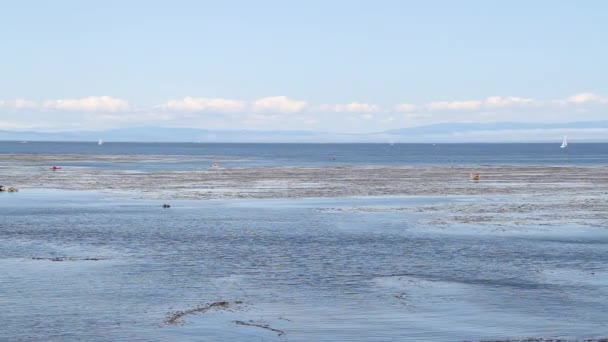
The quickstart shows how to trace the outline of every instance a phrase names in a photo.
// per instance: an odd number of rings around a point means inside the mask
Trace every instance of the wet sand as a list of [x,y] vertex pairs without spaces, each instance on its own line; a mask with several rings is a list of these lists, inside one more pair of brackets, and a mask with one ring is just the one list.
[[[171,200],[184,199],[194,199],[199,200],[249,198],[254,199],[319,197],[324,198],[356,196],[456,196],[454,200],[448,200],[439,202],[429,201],[409,205],[403,201],[397,200],[389,204],[376,204],[370,199],[323,203],[314,206],[315,213],[320,214],[319,222],[333,221],[330,217],[333,213],[348,212],[378,214],[390,212],[419,213],[424,215],[394,215],[391,219],[400,219],[408,223],[417,219],[421,222],[424,230],[430,227],[458,227],[462,224],[467,225],[477,225],[489,230],[507,228],[511,229],[519,225],[545,226],[554,229],[561,227],[568,229],[574,225],[605,228],[608,224],[608,219],[605,214],[608,210],[608,167],[558,167],[536,166],[481,166],[477,167],[459,166],[410,167],[374,166],[280,167],[223,168],[209,170],[172,172],[149,172],[112,170],[87,167],[65,167],[61,170],[55,171],[32,164],[44,162],[50,165],[66,160],[66,156],[0,155],[0,185],[20,187],[21,192],[16,194],[4,193],[0,195],[7,199],[11,196],[27,195],[29,189],[38,188],[103,191],[113,195],[123,194],[132,197],[160,199],[172,204]],[[605,271],[600,259],[585,259],[595,245],[559,249],[555,249],[557,245],[551,245],[539,253],[537,248],[543,247],[542,242],[532,248],[519,249],[523,255],[528,251],[541,257],[536,264],[526,261],[525,266],[518,265],[519,259],[512,257],[517,254],[503,254],[519,242],[515,240],[505,240],[501,233],[497,239],[484,242],[476,240],[480,235],[469,240],[461,236],[454,240],[447,238],[429,248],[424,247],[429,236],[423,234],[422,239],[415,239],[415,234],[399,241],[402,245],[412,241],[408,248],[397,248],[394,255],[386,254],[384,260],[381,253],[372,258],[364,258],[365,262],[380,260],[377,265],[373,266],[375,277],[373,289],[383,295],[373,297],[373,303],[385,303],[377,298],[387,298],[399,308],[411,305],[412,310],[417,310],[409,317],[424,314],[426,306],[433,307],[438,303],[448,308],[455,308],[444,303],[459,298],[465,298],[467,303],[479,304],[469,299],[479,296],[482,304],[489,294],[503,294],[505,299],[518,296],[508,294],[529,295],[539,299],[548,296],[548,300],[566,307],[577,308],[575,301],[570,301],[576,289],[580,291],[591,289],[601,289],[590,293],[602,298]],[[147,294],[158,296],[158,288],[166,289],[165,296],[171,300],[186,303],[185,297],[192,302],[200,296],[193,288],[206,283],[208,275],[204,274],[205,278],[197,278],[191,287],[172,287],[173,283],[166,283],[166,279],[173,279],[174,274],[188,275],[179,281],[203,272],[193,271],[190,264],[184,261],[191,260],[189,255],[183,259],[175,257],[175,252],[201,253],[194,259],[197,265],[208,258],[206,264],[213,265],[226,262],[230,269],[217,269],[218,286],[215,282],[209,282],[209,288],[197,289],[205,295],[216,294],[214,298],[205,298],[207,304],[196,306],[183,305],[181,311],[175,311],[172,306],[161,329],[153,330],[151,334],[165,333],[172,336],[174,329],[185,329],[178,323],[186,317],[197,323],[191,323],[196,328],[204,330],[210,326],[217,326],[218,318],[209,316],[217,311],[223,315],[227,313],[233,304],[239,304],[233,298],[242,298],[240,292],[233,292],[235,288],[257,293],[246,286],[257,289],[261,286],[244,276],[245,272],[252,269],[264,269],[258,264],[247,264],[248,259],[254,262],[260,255],[258,248],[254,249],[255,258],[246,254],[235,263],[230,262],[233,251],[250,251],[246,248],[234,249],[234,242],[240,242],[244,246],[258,246],[263,245],[277,249],[270,253],[271,260],[276,260],[280,270],[291,264],[300,276],[301,260],[309,260],[307,265],[317,265],[322,269],[329,266],[318,262],[326,257],[317,258],[317,254],[329,253],[326,244],[313,244],[313,253],[309,253],[310,245],[299,251],[303,254],[291,260],[291,256],[298,251],[299,241],[288,234],[279,244],[274,239],[277,231],[266,231],[266,225],[281,221],[272,215],[264,219],[256,231],[269,233],[256,235],[242,229],[238,224],[232,224],[216,229],[215,223],[224,220],[225,211],[214,214],[213,208],[193,209],[189,220],[182,221],[188,210],[178,211],[180,219],[176,226],[172,217],[159,207],[157,211],[145,207],[144,215],[157,215],[153,221],[159,221],[161,229],[146,226],[128,235],[136,239],[124,242],[127,250],[137,246],[141,248],[151,248],[151,251],[145,250],[140,253],[157,257],[165,252],[169,262],[166,270],[161,273],[172,274],[171,278],[161,278],[143,282]],[[283,334],[290,337],[302,332],[304,328],[290,328],[289,324],[296,327],[306,327],[305,314],[295,318],[293,323],[280,325],[279,318],[272,320],[266,318],[254,320],[247,316],[225,319],[230,325],[221,334],[232,333],[234,327],[260,330],[272,337],[283,338]],[[366,255],[367,249],[349,251],[354,246],[378,243],[374,235],[365,235],[365,239],[337,240],[346,241],[344,245],[339,245],[329,254],[336,265],[360,265],[364,262],[352,262],[356,256]],[[103,231],[99,236],[121,236],[123,229],[120,223],[112,234],[106,234],[106,227],[113,226],[114,222],[128,222],[125,218],[132,218],[134,214],[128,209],[118,218],[113,211],[110,220],[101,222],[91,221],[93,228],[82,225],[79,229],[88,232]],[[81,255],[62,257],[28,257],[28,261],[42,261],[59,267],[72,265],[69,261],[85,261],[89,264],[99,265],[103,263],[91,261],[103,260],[104,255],[98,258]],[[73,160],[102,162],[139,160],[144,161],[180,160],[181,157],[82,156],[70,156]],[[445,268],[435,271],[429,268],[419,269],[416,265],[426,265],[430,263],[425,259],[411,261],[409,256],[405,259],[402,251],[409,249],[414,250],[413,256],[424,257],[427,250],[433,251],[433,255],[442,250],[446,259],[439,259],[431,265]],[[61,223],[51,229],[43,228],[49,223],[47,217],[42,225],[34,220],[24,225],[19,221],[13,226],[26,231],[23,235],[19,230],[19,237],[32,235],[29,225],[41,225],[40,232],[54,231],[63,225]],[[583,264],[569,264],[547,252],[547,249],[566,256],[584,248]],[[140,245],[136,242],[145,237],[162,237],[166,235],[146,235],[151,231],[161,231],[171,234],[171,239],[158,241],[153,240]],[[492,308],[476,305],[458,307],[458,313],[462,314],[462,308],[472,310],[467,313],[472,316],[481,317],[477,310],[488,310],[489,316],[494,312]],[[152,277],[158,274],[158,264],[143,262],[145,272],[141,272],[141,277]],[[64,235],[41,235],[42,242],[51,237],[62,239],[66,236],[91,236],[83,233],[74,234],[73,227],[68,227]],[[370,250],[379,252],[390,250],[391,241],[398,237],[388,234],[384,245],[379,248],[375,245]],[[73,286],[73,280],[63,276],[59,279],[49,278],[59,282],[54,288],[64,289],[62,286]],[[355,307],[362,307],[350,290],[344,302],[337,301],[337,307],[344,303],[356,303]],[[529,338],[531,339],[494,340],[483,341],[567,341],[563,339],[555,339]],[[26,284],[41,284],[30,280],[40,278],[40,269],[34,269],[26,280]],[[383,307],[374,313],[361,315],[367,323],[370,317],[380,317],[389,307]],[[197,241],[188,249],[166,248],[167,243],[177,242],[182,246],[189,246],[187,241]],[[249,216],[253,210],[241,214],[239,208],[228,212],[243,215],[242,221],[251,224]],[[352,279],[339,272],[328,272],[332,275],[339,274],[334,283],[339,285],[342,278],[351,283]],[[315,227],[316,218],[299,225],[308,231]],[[104,286],[115,284],[130,283],[120,278],[111,282],[97,282]],[[164,305],[151,319],[162,319],[162,314],[166,312],[168,305]],[[43,290],[34,293],[41,293],[39,300],[47,304],[46,296],[47,286],[42,286]],[[362,231],[368,227],[367,222],[382,222],[381,217],[376,221],[371,220],[367,214],[365,223],[360,223]],[[468,261],[467,256],[472,256],[470,260],[480,264],[459,263],[451,264],[447,261]],[[566,291],[550,291],[561,283],[569,291],[561,297]],[[331,312],[327,298],[336,299],[331,291],[332,296],[325,297],[319,296],[328,307],[324,308]],[[212,216],[200,224],[199,211]],[[514,269],[526,271],[526,277],[508,272]],[[311,236],[317,237],[325,231],[321,229],[308,232]],[[347,220],[345,226],[357,226],[358,216],[351,221]],[[299,284],[313,284],[305,275],[300,279]],[[470,173],[480,173],[479,181],[470,180]],[[302,211],[299,219],[311,217],[310,211]],[[288,291],[273,290],[273,300],[277,293],[289,295]],[[502,314],[514,309],[510,307],[496,309]],[[480,247],[488,246],[488,252],[476,254]],[[505,282],[517,277],[522,279],[521,283]],[[256,304],[264,303],[265,293],[257,299]],[[292,275],[286,283],[289,290],[293,285]],[[132,279],[132,271],[127,268],[126,279]],[[166,295],[176,292],[182,297],[172,298]],[[488,303],[502,303],[494,300],[498,297],[489,297]],[[109,293],[105,287],[99,287],[99,293]],[[461,273],[450,274],[451,278],[445,275],[461,268]],[[390,265],[391,260],[409,260]],[[188,231],[193,235],[184,239],[182,235]],[[527,284],[540,286],[531,291]],[[429,311],[429,317],[437,317],[436,312]],[[86,245],[85,253],[90,253],[91,245]],[[141,290],[139,283],[134,293],[140,294]],[[464,244],[459,244],[453,241],[463,238]],[[351,274],[359,274],[360,270],[353,268]],[[276,258],[279,252],[284,253],[284,258]],[[178,228],[182,222],[196,222],[196,224],[188,223]],[[64,278],[70,281],[67,285],[61,283]],[[262,278],[265,282],[268,276],[264,272]],[[419,242],[423,243],[421,249],[416,249]],[[532,336],[544,336],[543,331]],[[598,338],[587,341],[606,341]],[[549,235],[547,239],[555,238],[556,235]],[[281,282],[274,282],[273,285],[280,286]],[[475,297],[465,297],[473,292]],[[378,319],[376,323],[390,320]],[[129,324],[123,324],[123,329],[127,329]],[[120,196],[111,200],[121,201]],[[129,224],[131,230],[137,224]],[[330,241],[334,241],[333,235],[329,235]],[[414,286],[410,279],[419,283]],[[564,300],[557,303],[553,298]],[[50,307],[49,312],[53,312],[56,308]],[[23,266],[21,264],[18,272],[22,272]],[[116,275],[115,267],[110,273]],[[171,208],[180,208],[177,203]],[[223,257],[214,260],[217,254]],[[205,248],[201,248],[201,244],[208,244]],[[472,251],[468,249],[471,245],[475,247]],[[414,273],[419,277],[408,277]],[[360,321],[355,321],[351,325],[357,325]],[[188,226],[197,228],[189,231]],[[76,210],[71,215],[79,215]],[[482,267],[487,258],[487,266]],[[235,271],[235,266],[243,268]],[[548,258],[545,266],[544,256]],[[116,240],[117,245],[124,243]],[[124,292],[121,286],[119,294]],[[316,294],[319,289],[313,287]],[[398,331],[404,330],[400,325]],[[303,291],[292,291],[299,294]],[[206,225],[199,230],[201,224]],[[210,302],[219,299],[223,301]],[[144,308],[150,305],[146,302]],[[522,306],[518,304],[517,311]],[[18,268],[11,266],[14,271]],[[213,253],[206,253],[207,249]],[[400,271],[395,273],[394,268]]]
[[[94,190],[141,193],[144,197],[172,199],[287,198],[322,197],[421,195],[465,195],[520,194],[544,195],[557,194],[608,194],[608,167],[493,166],[432,166],[428,167],[360,166],[292,167],[257,167],[202,169],[197,171],[142,172],[134,171],[104,170],[86,167],[68,167],[55,171],[31,163],[48,163],[49,166],[66,161],[114,162],[127,161],[168,161],[185,160],[179,156],[113,156],[67,155],[0,155],[0,178],[5,186],[16,186],[22,188],[56,188],[74,190]],[[471,181],[470,173],[480,173],[480,181]]]
[[[0,177],[2,185],[19,187],[23,190],[30,188],[48,188],[72,190],[94,190],[145,198],[169,200],[175,199],[296,198],[319,198],[369,196],[440,196],[453,195],[480,197],[479,201],[472,201],[450,205],[397,208],[327,208],[323,210],[351,210],[360,211],[413,210],[430,213],[441,211],[442,215],[427,217],[427,223],[437,225],[456,223],[504,225],[519,224],[560,225],[568,224],[602,225],[608,222],[603,214],[608,210],[608,167],[600,166],[589,167],[571,166],[430,166],[426,167],[362,166],[290,167],[255,167],[202,169],[198,171],[175,171],[149,172],[99,169],[88,167],[68,167],[55,171],[33,164],[43,162],[52,165],[61,161],[72,160],[97,162],[138,160],[171,161],[180,160],[181,156],[116,156],[64,155],[0,155]],[[479,181],[470,180],[470,173],[480,173]]]

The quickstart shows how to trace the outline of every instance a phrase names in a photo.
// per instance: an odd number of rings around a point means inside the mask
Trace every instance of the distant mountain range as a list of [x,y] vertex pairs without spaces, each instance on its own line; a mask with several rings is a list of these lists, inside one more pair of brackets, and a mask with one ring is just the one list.
[[312,136],[323,133],[317,133],[305,131],[272,131],[226,130],[211,130],[191,128],[151,127],[134,127],[132,128],[122,128],[97,131],[73,131],[51,132],[25,131],[0,131],[0,140],[25,141],[95,141],[102,139],[108,142],[112,141],[123,142],[241,142],[252,142],[257,141],[261,142],[288,139],[292,137],[303,137]]
[[389,134],[405,135],[416,134],[450,134],[458,132],[487,131],[503,131],[526,130],[536,130],[577,129],[608,129],[608,121],[594,121],[590,122],[551,123],[532,123],[510,122],[482,123],[445,123],[430,125],[398,129],[385,131],[380,133]]
[[119,142],[315,142],[319,143],[332,142],[511,142],[560,141],[563,134],[579,141],[608,141],[608,120],[588,122],[554,123],[528,123],[510,122],[488,123],[445,123],[396,129],[372,133],[341,133],[306,131],[267,131],[245,130],[216,130],[189,128],[144,127],[122,128],[97,131],[70,131],[56,132],[16,131],[0,130],[0,140],[9,141],[96,141],[101,138],[108,142],[114,141]]

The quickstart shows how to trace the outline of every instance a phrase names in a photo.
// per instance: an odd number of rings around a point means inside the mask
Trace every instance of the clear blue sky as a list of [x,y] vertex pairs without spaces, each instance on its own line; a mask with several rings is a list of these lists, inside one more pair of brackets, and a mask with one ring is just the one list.
[[[608,1],[229,1],[56,1],[0,1],[0,102],[0,129],[26,127],[25,120],[56,117],[59,125],[78,127],[79,111],[88,125],[115,126],[161,121],[170,124],[220,127],[287,128],[309,124],[311,129],[336,129],[345,121],[356,131],[449,121],[479,121],[490,108],[476,106],[450,107],[448,101],[483,101],[493,96],[529,99],[527,106],[500,106],[501,115],[494,113],[493,120],[519,120],[539,111],[542,120],[550,120],[550,113],[559,112],[556,121],[566,120],[566,113],[583,108],[589,119],[601,119],[608,90]],[[64,107],[43,103],[67,99],[75,100],[103,96],[129,103],[121,106]],[[241,107],[227,111],[206,105],[209,99],[241,101]],[[194,98],[186,105],[167,106],[168,101],[178,101],[187,97]],[[589,101],[566,101],[570,97],[585,92]],[[31,106],[15,106],[15,98],[33,101]],[[269,97],[270,105],[255,107],[255,101]],[[399,103],[416,106],[402,111],[394,110]],[[577,106],[555,108],[560,100]],[[289,111],[290,121],[275,117]],[[91,117],[100,108],[105,114]],[[289,101],[304,102],[305,106],[294,105]]]

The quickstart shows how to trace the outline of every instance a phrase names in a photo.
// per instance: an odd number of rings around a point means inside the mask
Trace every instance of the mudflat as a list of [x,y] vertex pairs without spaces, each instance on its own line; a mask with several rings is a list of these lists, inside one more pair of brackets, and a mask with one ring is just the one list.
[[[195,199],[199,200],[247,198],[254,199],[283,198],[318,198],[376,196],[466,196],[477,200],[448,204],[398,208],[354,207],[346,210],[363,211],[411,210],[443,213],[427,220],[430,225],[442,225],[454,223],[507,225],[518,224],[562,225],[566,223],[595,226],[606,224],[607,220],[603,214],[608,210],[608,167],[602,166],[385,166],[258,167],[210,168],[203,162],[200,170],[146,172],[134,170],[117,170],[94,167],[70,166],[54,171],[38,163],[52,164],[68,160],[100,162],[141,161],[175,161],[185,157],[176,156],[7,155],[0,155],[0,178],[4,185],[22,188],[41,188],[102,191],[149,199]],[[472,180],[470,174],[479,174],[479,180]],[[334,208],[324,208],[330,212]]]
[[[198,171],[169,171],[149,172],[101,169],[93,167],[65,167],[56,171],[32,163],[46,163],[50,165],[66,161],[78,161],[113,162],[138,160],[171,161],[179,160],[179,156],[31,155],[14,155],[0,155],[0,178],[4,184],[24,188],[55,188],[75,190],[95,190],[138,193],[145,197],[158,198],[202,199],[253,198],[284,198],[419,195],[481,195],[504,194],[557,195],[602,195],[608,193],[608,167],[600,166],[585,167],[579,166],[359,166],[285,167],[247,167],[206,169],[207,163]],[[473,173],[480,174],[480,179],[476,182],[469,177]]]
[[[192,159],[179,156],[0,155],[0,184],[19,187],[21,192],[0,194],[6,215],[1,246],[6,252],[0,270],[12,281],[0,282],[1,292],[15,303],[2,319],[9,324],[0,334],[10,339],[27,331],[32,340],[49,334],[47,327],[60,327],[85,340],[107,335],[117,340],[137,336],[150,340],[184,339],[189,331],[218,340],[284,339],[313,340],[393,339],[405,336],[421,341],[451,340],[496,341],[566,341],[575,336],[586,341],[605,341],[606,273],[605,261],[608,219],[608,175],[604,166],[419,166],[221,167],[211,169],[201,160],[201,170],[192,170]],[[178,171],[158,164],[165,162],[182,166],[185,159],[190,169]],[[31,328],[32,306],[41,324]],[[74,296],[83,288],[89,289],[85,297]],[[23,288],[33,295],[21,301]],[[82,309],[96,324],[83,319]],[[463,330],[459,328],[464,320],[471,323]],[[63,168],[53,171],[52,164]]]

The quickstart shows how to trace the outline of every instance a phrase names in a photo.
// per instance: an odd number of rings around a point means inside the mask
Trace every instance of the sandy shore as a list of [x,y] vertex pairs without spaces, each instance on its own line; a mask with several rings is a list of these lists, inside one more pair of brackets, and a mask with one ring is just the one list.
[[[429,219],[429,223],[444,224],[455,222],[488,224],[512,223],[512,214],[524,214],[519,222],[558,223],[607,224],[603,214],[608,211],[608,167],[491,166],[435,166],[429,167],[355,166],[299,167],[259,167],[207,169],[196,171],[151,172],[115,171],[81,167],[68,167],[55,171],[28,163],[44,161],[50,163],[67,160],[65,155],[0,155],[0,184],[22,188],[51,188],[77,190],[97,190],[128,194],[137,197],[160,199],[302,198],[311,197],[388,196],[413,195],[432,196],[455,195],[478,196],[484,200],[449,205],[420,207],[415,210],[430,212],[445,212],[450,214]],[[67,158],[100,162],[122,160],[175,160],[180,157],[138,156],[76,156]],[[480,181],[474,181],[468,177],[472,173],[480,173]],[[358,207],[348,210],[378,210]],[[393,208],[384,210],[411,210],[411,208]],[[504,197],[495,195],[514,195]]]
[[[24,188],[54,188],[80,190],[100,190],[141,193],[147,197],[164,198],[210,199],[215,198],[284,198],[407,195],[477,195],[500,194],[564,194],[568,193],[601,194],[608,192],[608,167],[491,166],[417,167],[371,166],[283,167],[219,168],[194,171],[156,172],[112,171],[80,167],[65,167],[61,170],[51,171],[45,167],[26,165],[33,162],[55,163],[75,160],[100,162],[113,161],[174,161],[180,158],[176,156],[117,156],[45,155],[0,155],[0,179],[2,184]],[[480,173],[481,179],[476,182],[469,178],[470,173]]]
[[[22,193],[35,188],[106,191],[110,194],[125,194],[129,196],[164,200],[187,199],[287,198],[367,196],[463,196],[443,201],[426,201],[413,205],[397,200],[388,205],[373,205],[374,201],[342,201],[348,205],[324,204],[309,208],[327,217],[347,212],[358,213],[398,214],[389,216],[390,220],[401,220],[405,228],[413,220],[419,220],[425,229],[451,229],[460,225],[476,226],[483,229],[515,229],[520,226],[557,230],[575,227],[589,227],[604,229],[608,227],[608,167],[488,166],[454,166],[417,167],[371,166],[280,167],[219,168],[196,171],[150,172],[121,171],[83,167],[66,167],[57,171],[31,164],[43,162],[52,165],[59,161],[65,161],[65,156],[0,155],[0,185],[20,187]],[[448,281],[437,281],[437,292],[433,292],[429,281],[416,287],[408,280],[402,281],[391,273],[378,288],[382,291],[400,291],[395,294],[389,292],[391,298],[410,300],[401,289],[407,289],[409,297],[416,288],[427,289],[418,294],[429,294],[455,302],[466,291],[478,294],[481,282],[455,282],[455,292],[449,292]],[[243,302],[222,300],[170,311],[164,322],[165,326],[179,324],[185,317],[208,312],[237,309]],[[240,328],[244,326],[262,329],[280,336],[292,333],[277,320],[257,321],[236,319],[231,322]],[[556,278],[547,277],[553,273],[580,275],[584,273],[558,273],[559,268],[538,271],[538,264],[516,265],[529,270],[543,286]],[[106,259],[87,257],[30,257],[30,260],[63,264],[67,261],[101,261]],[[71,156],[72,160],[102,162],[131,161],[130,156]],[[592,276],[588,274],[572,283],[600,287],[604,270],[598,268]],[[136,160],[145,161],[180,160],[180,157],[153,157],[143,156]],[[516,291],[519,287],[499,285],[498,281],[492,291]],[[530,338],[498,341],[562,341],[558,339]],[[469,255],[453,250],[455,258],[469,257],[477,261],[474,249]],[[492,252],[506,259],[510,255],[504,246]],[[225,285],[231,275],[222,278],[221,286],[242,289],[241,285]],[[523,294],[531,292],[528,283],[522,282]],[[470,173],[480,173],[479,181],[470,180]],[[160,203],[152,204],[151,211],[162,211]],[[422,215],[397,215],[401,212],[418,213]],[[216,248],[211,254],[232,249]],[[26,221],[17,221],[16,225],[27,227]],[[502,263],[494,263],[492,267],[500,270]],[[235,230],[236,234],[251,234],[247,231]],[[20,196],[3,192],[0,196]],[[374,228],[374,220],[364,222]],[[604,339],[589,339],[589,341],[608,341]],[[198,246],[186,251],[203,249]],[[504,278],[510,275],[507,267]],[[547,235],[548,240],[557,235]],[[580,249],[588,248],[581,243]],[[293,253],[287,248],[286,255]],[[173,253],[170,260],[177,259]],[[540,291],[539,296],[548,294]]]

